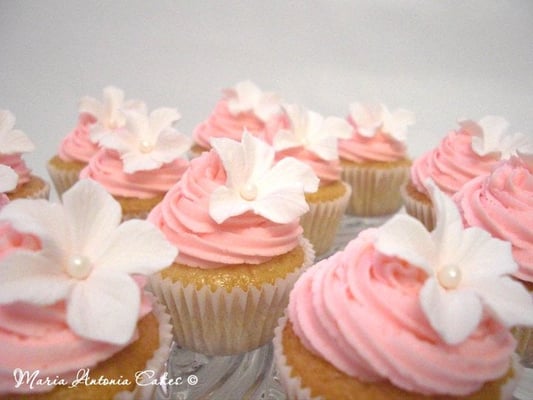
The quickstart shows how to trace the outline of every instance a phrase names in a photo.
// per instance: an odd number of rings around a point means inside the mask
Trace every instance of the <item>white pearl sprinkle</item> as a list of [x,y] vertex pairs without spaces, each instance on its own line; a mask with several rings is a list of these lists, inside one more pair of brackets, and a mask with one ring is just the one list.
[[240,193],[241,197],[245,200],[250,201],[252,201],[256,199],[258,193],[258,189],[256,185],[252,183],[248,183],[241,188]]
[[455,265],[445,265],[439,270],[437,274],[437,278],[439,282],[444,288],[449,289],[456,289],[460,282],[462,277],[460,268]]
[[72,277],[78,279],[83,279],[87,277],[90,273],[92,268],[90,260],[86,257],[81,255],[76,255],[71,257],[67,265],[67,273]]
[[141,152],[143,153],[147,153],[151,152],[154,148],[153,144],[147,140],[142,140],[139,147]]

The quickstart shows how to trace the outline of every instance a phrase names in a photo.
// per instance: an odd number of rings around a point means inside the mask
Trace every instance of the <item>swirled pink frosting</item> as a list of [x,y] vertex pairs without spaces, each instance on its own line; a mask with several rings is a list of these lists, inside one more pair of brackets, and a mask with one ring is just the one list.
[[79,161],[87,163],[92,156],[96,153],[99,148],[97,144],[93,143],[90,139],[90,127],[95,121],[94,117],[87,114],[81,114],[79,118],[78,123],[74,129],[66,136],[62,139],[58,152],[58,156],[65,161]]
[[0,222],[0,259],[6,256],[13,251],[18,249],[37,250],[40,248],[40,243],[39,239],[32,235],[27,234],[23,234],[17,231],[7,222]]
[[[28,393],[49,391],[53,389],[54,385],[35,385],[32,389],[25,379],[20,387],[15,388],[14,370],[18,368],[31,374],[35,371],[39,371],[38,377],[42,379],[48,377],[52,380],[58,377],[68,382],[72,381],[80,369],[93,367],[98,363],[109,358],[138,338],[137,331],[128,344],[122,345],[117,345],[88,340],[78,336],[70,330],[66,322],[66,311],[64,302],[45,307],[19,302],[0,306],[0,343],[2,343],[2,356],[0,360],[0,395],[8,393]],[[144,293],[139,319],[148,314],[152,310],[151,300]]]
[[498,155],[491,154],[484,156],[480,156],[474,152],[471,146],[472,140],[471,134],[464,130],[450,132],[439,144],[437,147],[424,154],[413,162],[411,169],[411,181],[419,192],[427,194],[424,183],[428,178],[432,179],[440,189],[448,195],[452,195],[460,189],[466,182],[475,177],[489,173],[494,166],[498,163],[499,159]]
[[88,164],[80,173],[80,178],[87,178],[95,180],[105,187],[108,192],[116,196],[129,197],[143,199],[152,198],[165,193],[182,177],[189,163],[184,159],[177,159],[170,163],[162,165],[159,169],[144,171],[138,171],[129,175],[123,171],[123,164],[118,153],[113,150],[107,150],[102,148],[90,159]]
[[286,117],[281,113],[268,121],[264,122],[251,112],[245,112],[234,115],[229,111],[226,100],[221,100],[216,106],[210,116],[196,127],[193,133],[193,138],[195,143],[207,149],[211,148],[210,143],[210,139],[214,137],[222,137],[240,141],[242,137],[243,130],[245,129],[256,137],[263,139],[272,132],[275,132],[288,124]]
[[387,380],[396,386],[405,390],[427,395],[447,394],[461,396],[475,392],[486,382],[503,376],[510,366],[511,355],[516,345],[514,338],[506,328],[487,315],[474,333],[459,345],[447,345],[430,326],[420,306],[418,295],[425,279],[425,272],[396,258],[384,256],[374,249],[375,229],[368,229],[350,242],[344,251],[320,262],[309,270],[299,279],[290,295],[288,315],[295,332],[307,349],[320,356],[345,373],[363,381]]
[[378,132],[372,137],[365,137],[359,134],[355,123],[349,116],[347,120],[354,128],[351,139],[339,139],[338,143],[339,149],[339,155],[341,159],[359,163],[376,161],[381,162],[392,162],[402,160],[407,157],[407,152],[405,144],[382,132]]
[[342,169],[339,160],[325,160],[317,156],[317,155],[303,147],[296,147],[278,151],[276,154],[276,158],[280,160],[287,157],[292,157],[310,166],[315,174],[320,180],[320,185],[324,185],[338,181],[341,179],[341,173]]
[[162,202],[157,205],[148,216],[148,220],[155,224],[165,235],[170,242],[174,244],[180,249],[176,261],[189,266],[203,268],[213,268],[235,264],[258,264],[269,260],[275,256],[283,254],[295,248],[298,244],[302,231],[298,219],[288,224],[278,224],[251,212],[230,218],[218,225],[209,215],[209,202],[212,192],[218,187],[226,183],[226,174],[218,154],[212,150],[191,161],[189,168],[179,183],[169,190]]
[[22,185],[30,181],[31,177],[31,169],[28,168],[25,162],[22,158],[22,155],[18,153],[16,154],[0,154],[0,163],[7,166],[11,168],[17,173],[18,177],[18,182],[17,186]]
[[520,267],[515,276],[523,281],[533,282],[533,167],[529,167],[517,157],[512,159],[497,166],[492,173],[475,178],[467,183],[455,194],[454,199],[460,209],[465,225],[481,227],[493,236],[511,243],[514,258]]

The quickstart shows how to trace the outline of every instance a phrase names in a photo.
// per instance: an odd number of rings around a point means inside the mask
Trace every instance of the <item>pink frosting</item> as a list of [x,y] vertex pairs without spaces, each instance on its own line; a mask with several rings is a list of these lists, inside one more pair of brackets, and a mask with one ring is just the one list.
[[10,224],[6,222],[0,222],[0,259],[6,256],[13,251],[17,249],[38,250],[40,247],[40,243],[39,239],[32,235],[19,233],[18,231],[14,230]]
[[514,275],[519,279],[533,283],[533,167],[529,167],[518,158],[513,158],[509,161],[502,163],[489,174],[475,178],[464,185],[454,198],[461,212],[465,225],[481,227],[487,231],[493,236],[511,243],[514,258],[519,265],[519,271]]
[[[78,336],[70,330],[66,322],[66,310],[63,302],[47,307],[18,302],[0,306],[0,343],[2,343],[2,356],[0,360],[0,395],[12,392],[19,393],[42,392],[52,390],[54,385],[36,385],[32,388],[25,382],[20,387],[16,388],[13,372],[17,367],[30,373],[38,370],[40,378],[48,377],[52,380],[59,378],[71,382],[81,368],[90,368],[121,350],[138,338],[138,332],[133,336],[129,343],[122,345],[118,345],[88,340]],[[144,293],[139,319],[151,312],[151,300]]]
[[277,224],[251,212],[230,218],[218,225],[210,216],[208,210],[211,193],[218,187],[226,183],[226,174],[218,154],[212,150],[191,161],[189,168],[178,184],[168,191],[163,201],[156,206],[148,216],[148,220],[155,224],[165,235],[170,242],[174,244],[180,249],[176,261],[193,267],[212,268],[234,264],[258,264],[269,260],[273,257],[287,252],[297,247],[302,230],[298,219],[288,224]]
[[427,395],[438,395],[445,394],[461,396],[476,392],[486,382],[503,376],[510,366],[510,359],[516,344],[508,329],[486,315],[475,332],[459,345],[447,345],[430,326],[420,306],[418,295],[425,279],[425,272],[398,259],[382,255],[373,248],[376,229],[368,229],[350,242],[344,251],[320,262],[306,272],[299,280],[291,293],[288,314],[296,333],[306,348],[325,359],[340,370],[363,381],[389,380],[394,385],[405,390]]
[[177,159],[170,163],[162,165],[159,169],[144,171],[140,171],[130,174],[123,172],[123,164],[118,153],[113,150],[107,150],[102,148],[91,158],[88,164],[80,173],[80,178],[90,178],[100,183],[111,195],[144,199],[152,198],[165,193],[182,177],[188,165],[188,161],[184,159]]
[[365,137],[359,134],[355,123],[349,116],[347,119],[354,129],[351,139],[339,139],[339,154],[340,158],[350,161],[359,163],[376,161],[383,162],[392,162],[401,160],[407,157],[405,144],[382,132],[378,132],[372,137]]
[[96,153],[99,147],[90,140],[90,127],[95,121],[94,117],[87,114],[81,114],[79,118],[77,126],[62,140],[58,152],[60,158],[65,161],[79,161],[87,163],[92,156]]
[[452,195],[456,192],[467,182],[474,177],[486,174],[498,163],[500,157],[496,154],[491,154],[484,156],[480,156],[475,153],[471,147],[472,137],[467,131],[463,130],[450,132],[440,143],[436,148],[426,153],[414,161],[411,170],[411,180],[419,192],[428,194],[423,183],[431,177],[438,187],[448,195]]
[[18,186],[22,185],[30,181],[31,177],[31,170],[27,166],[20,153],[15,154],[0,154],[0,163],[7,166],[11,168],[17,173],[18,177]]
[[215,107],[212,113],[207,120],[199,124],[195,129],[193,133],[193,139],[199,145],[207,149],[210,149],[210,139],[214,137],[222,137],[240,141],[242,137],[243,130],[246,129],[255,136],[263,139],[272,132],[275,132],[287,124],[286,118],[281,113],[277,116],[266,122],[261,120],[251,112],[245,112],[235,115],[231,114],[228,108],[226,100],[221,100]]
[[315,174],[320,180],[320,184],[322,185],[338,181],[341,179],[341,173],[342,169],[339,160],[326,160],[322,159],[312,152],[311,152],[303,147],[296,147],[283,150],[277,152],[275,157],[279,160],[288,157],[292,157],[306,164],[312,168]]

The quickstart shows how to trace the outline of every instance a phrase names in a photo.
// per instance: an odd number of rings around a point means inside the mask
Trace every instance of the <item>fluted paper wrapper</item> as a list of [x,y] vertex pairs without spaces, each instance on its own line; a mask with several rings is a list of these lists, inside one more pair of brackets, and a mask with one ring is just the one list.
[[43,199],[47,200],[49,199],[50,191],[50,185],[46,182],[45,181],[45,185],[40,189],[30,194],[25,198],[30,199]]
[[[168,358],[170,354],[170,349],[172,341],[172,326],[170,322],[170,317],[163,306],[154,299],[153,312],[158,320],[159,324],[159,347],[154,353],[152,357],[147,363],[144,369],[145,371],[149,370],[154,371],[153,379],[158,378],[164,372]],[[132,391],[123,391],[116,394],[113,399],[116,400],[145,400],[154,398],[157,385],[149,384],[147,380],[144,385],[139,385]]]
[[47,165],[47,169],[50,177],[54,186],[56,192],[59,198],[61,198],[63,193],[67,191],[71,187],[79,180],[79,174],[81,170],[75,169],[62,169],[58,168],[49,162]]
[[208,355],[228,355],[246,352],[259,347],[272,339],[274,329],[288,302],[289,294],[295,282],[302,272],[314,262],[314,252],[311,245],[307,239],[302,239],[300,244],[304,247],[305,257],[303,265],[282,279],[277,279],[275,284],[265,284],[259,288],[252,286],[246,291],[236,287],[229,293],[222,287],[213,292],[207,285],[198,290],[192,285],[185,286],[180,282],[172,282],[169,278],[163,279],[160,274],[152,275],[150,279],[153,292],[167,307],[172,319],[175,340],[177,344],[190,350]]
[[408,214],[422,222],[425,227],[430,231],[434,229],[436,221],[435,220],[434,210],[431,203],[427,203],[420,201],[409,195],[406,189],[406,183],[401,188],[401,195],[403,199],[405,210]]
[[333,243],[347,206],[351,193],[351,189],[348,184],[343,183],[346,190],[343,196],[326,202],[309,203],[310,210],[299,219],[304,232],[304,236],[310,241],[314,248],[317,257],[330,249]]
[[385,168],[358,166],[351,165],[343,167],[342,176],[342,180],[350,185],[352,189],[352,193],[348,203],[347,213],[353,215],[364,217],[382,216],[394,213],[400,209],[403,203],[399,188],[407,181],[409,174],[409,166],[401,166],[390,168]]
[[292,377],[291,375],[292,367],[287,364],[287,360],[283,350],[282,334],[287,321],[287,316],[285,315],[278,320],[278,325],[275,329],[274,334],[273,344],[274,360],[281,383],[285,390],[287,396],[287,400],[322,400],[322,396],[316,397],[311,397],[311,393],[310,388],[303,388],[300,377]]
[[148,216],[151,210],[146,210],[148,211],[137,212],[133,212],[123,211],[122,216],[122,222],[132,219],[138,219],[145,220]]

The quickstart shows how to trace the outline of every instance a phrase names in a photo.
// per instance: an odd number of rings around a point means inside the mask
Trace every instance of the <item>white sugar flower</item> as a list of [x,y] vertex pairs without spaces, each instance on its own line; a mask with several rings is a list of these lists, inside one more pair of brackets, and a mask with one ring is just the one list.
[[129,100],[125,101],[125,97],[124,93],[121,89],[111,86],[109,86],[103,89],[103,102],[89,96],[85,96],[80,100],[79,113],[86,113],[91,115],[97,120],[90,128],[91,141],[97,143],[106,135],[117,130],[125,125],[125,118],[122,110],[137,110],[142,111],[146,110],[146,105],[142,102],[138,100]]
[[209,210],[211,216],[217,223],[221,223],[230,217],[242,214],[248,211],[252,211],[276,223],[290,223],[309,210],[304,192],[315,192],[318,187],[319,180],[309,166],[290,157],[285,158],[275,164],[275,152],[272,147],[245,131],[241,142],[223,138],[211,138],[211,145],[217,152],[221,160],[227,175],[226,185],[218,187],[211,195]]
[[459,212],[452,200],[437,189],[433,182],[428,182],[427,186],[430,190],[436,211],[437,221],[434,231],[428,232],[418,220],[405,215],[398,215],[382,226],[379,230],[375,245],[377,250],[386,255],[396,256],[425,271],[428,276],[419,294],[421,306],[431,325],[440,336],[449,344],[457,344],[466,339],[478,326],[483,316],[484,308],[507,326],[522,324],[533,325],[533,306],[532,297],[524,287],[509,276],[518,268],[512,256],[510,243],[493,238],[485,231],[477,227],[464,229]]
[[0,110],[0,154],[10,154],[25,153],[33,151],[35,149],[34,145],[24,132],[14,128],[16,120],[14,114],[7,110]]
[[9,167],[4,165],[0,165],[0,193],[8,192],[16,188],[18,181],[18,175],[13,169]]
[[113,134],[103,137],[100,142],[103,147],[119,151],[123,163],[123,168],[126,173],[133,173],[137,171],[156,169],[185,155],[191,146],[193,140],[175,129],[171,126],[182,117],[176,110],[169,108],[160,108],[153,111],[148,115],[144,112],[131,110],[125,112],[125,125],[123,129]]
[[297,105],[284,105],[285,112],[289,118],[291,126],[289,130],[280,130],[274,138],[273,143],[274,148],[278,151],[290,148],[302,147],[312,152],[322,159],[329,161],[338,159],[338,139],[347,139],[351,137],[352,129],[348,122],[341,118],[335,117],[329,117],[325,118],[315,112],[307,110]]
[[390,112],[386,106],[382,104],[372,104],[352,103],[350,106],[350,117],[356,125],[358,133],[364,137],[373,137],[379,132],[386,134],[397,140],[402,142],[406,140],[407,127],[415,123],[415,117],[413,112],[404,109],[400,109]]
[[472,141],[472,148],[477,155],[484,156],[493,153],[499,153],[501,159],[509,159],[512,155],[516,155],[518,151],[533,152],[533,141],[521,133],[508,134],[507,131],[509,124],[504,118],[497,116],[485,116],[477,122],[470,120],[463,120],[459,121],[459,125],[473,136]]
[[233,88],[223,90],[227,100],[229,112],[235,115],[245,112],[252,112],[264,123],[280,112],[280,100],[279,96],[271,92],[262,92],[252,81],[244,81],[239,83]]
[[17,231],[36,235],[41,241],[42,249],[38,251],[21,250],[10,254],[0,261],[0,304],[21,301],[44,305],[49,305],[65,299],[67,314],[67,323],[75,333],[88,339],[118,344],[123,344],[130,340],[135,329],[139,312],[141,293],[131,274],[151,274],[171,264],[177,253],[175,247],[168,243],[160,231],[147,221],[131,220],[121,224],[121,206],[100,186],[91,180],[81,180],[63,195],[63,205],[42,200],[15,200],[4,207],[0,213],[0,220],[10,222]]

